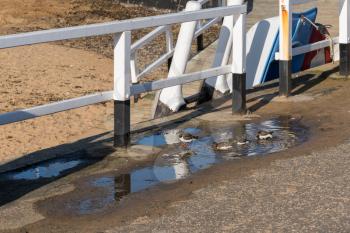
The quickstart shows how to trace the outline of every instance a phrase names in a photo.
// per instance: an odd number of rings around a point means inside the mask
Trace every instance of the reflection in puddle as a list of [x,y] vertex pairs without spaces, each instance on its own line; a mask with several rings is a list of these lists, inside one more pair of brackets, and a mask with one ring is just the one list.
[[81,154],[78,159],[76,156],[72,157],[57,158],[42,162],[26,167],[12,171],[0,174],[0,206],[7,203],[17,199],[24,195],[45,185],[60,178],[77,171],[94,163],[99,160],[90,158],[85,158],[85,152],[81,152]]
[[[179,133],[182,132],[178,129],[170,129],[172,130],[168,130],[161,132],[156,133],[152,135],[146,136],[137,141],[136,144],[154,146],[158,147],[159,146],[175,144],[180,143],[179,137]],[[182,131],[184,132],[194,134],[194,135],[200,133],[201,130],[197,128],[187,128]]]
[[59,162],[54,163],[50,164],[47,166],[39,166],[35,168],[29,169],[19,173],[13,175],[11,178],[15,180],[21,179],[32,180],[43,178],[47,178],[56,177],[66,170],[73,168],[80,164],[83,161],[74,160],[76,161],[70,161],[65,163]]
[[[200,125],[196,128],[187,128],[180,130],[172,129],[141,137],[136,140],[136,144],[161,147],[161,151],[151,165],[134,169],[126,174],[122,174],[115,172],[113,174],[91,175],[74,182],[76,188],[62,204],[59,199],[53,198],[48,201],[53,202],[58,201],[58,206],[68,213],[83,215],[101,213],[109,210],[122,200],[126,195],[144,190],[161,183],[167,183],[182,179],[218,163],[250,156],[263,155],[284,150],[299,144],[307,140],[307,129],[296,120],[286,117],[282,117],[258,123],[239,124],[222,127],[206,125]],[[51,181],[77,170],[77,168],[87,166],[91,161],[80,159],[65,159],[56,159],[13,172],[0,175],[0,185],[7,188],[0,190],[0,202],[6,203],[6,198],[1,197],[7,193],[19,185],[26,188],[25,193],[29,190],[34,190],[47,181]],[[179,139],[180,132],[185,132],[198,136],[198,139],[188,143],[181,143]],[[257,133],[262,130],[273,132],[273,139],[266,141],[257,140]],[[213,149],[213,143],[222,143],[229,143],[233,146],[228,151],[218,151]],[[244,145],[236,143],[243,138],[250,142]],[[110,167],[104,169],[114,170],[112,162]]]
[[40,163],[29,167],[6,173],[2,176],[0,180],[4,179],[11,180],[35,180],[52,178],[56,178],[61,176],[68,172],[69,170],[89,164],[91,161],[80,159],[65,158],[63,159],[53,159],[49,161]]
[[[101,177],[90,179],[84,184],[94,189],[102,189],[98,199],[87,196],[86,199],[70,202],[71,208],[76,203],[81,203],[74,207],[75,211],[81,214],[89,214],[104,211],[130,193],[138,192],[161,183],[167,183],[182,179],[198,171],[209,167],[217,163],[228,160],[237,159],[244,156],[262,155],[283,150],[301,143],[307,140],[307,130],[296,121],[286,118],[280,118],[258,123],[251,123],[243,125],[238,125],[217,129],[212,132],[204,127],[196,128],[189,128],[182,130],[195,135],[201,135],[198,139],[181,147],[179,146],[168,148],[166,145],[178,144],[179,130],[170,130],[146,136],[138,140],[138,144],[158,146],[165,148],[151,166],[134,169],[129,174],[121,174],[114,176]],[[233,146],[230,151],[219,152],[212,149],[213,142],[228,142],[232,140]],[[268,141],[256,140],[257,133],[262,130],[273,131],[273,139]],[[250,142],[245,145],[239,145],[235,143],[235,139],[245,137]],[[96,202],[100,204],[92,204]]]

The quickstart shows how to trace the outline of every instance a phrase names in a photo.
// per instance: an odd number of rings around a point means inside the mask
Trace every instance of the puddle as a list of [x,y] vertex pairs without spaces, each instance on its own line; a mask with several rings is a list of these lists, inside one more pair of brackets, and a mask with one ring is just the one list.
[[21,169],[12,172],[8,172],[1,175],[0,180],[14,180],[12,181],[24,180],[31,181],[43,179],[58,178],[68,173],[70,170],[75,169],[82,167],[91,163],[92,161],[84,159],[68,158],[57,158],[59,159],[54,159]]
[[[88,195],[77,195],[77,199],[71,199],[68,205],[69,212],[74,212],[80,215],[99,213],[107,210],[121,201],[127,194],[138,192],[162,183],[168,183],[185,178],[198,171],[209,167],[218,163],[249,156],[263,155],[284,150],[299,144],[307,140],[308,135],[306,127],[302,126],[298,122],[288,118],[277,118],[259,123],[251,123],[220,128],[212,131],[208,128],[199,126],[198,128],[186,128],[181,130],[196,135],[198,135],[199,139],[187,144],[181,144],[179,138],[180,130],[167,130],[144,136],[136,140],[136,144],[155,146],[163,148],[163,150],[152,164],[148,166],[135,169],[126,174],[110,175],[97,177],[85,180],[83,185],[85,192],[90,189],[100,193],[98,196],[91,197]],[[227,141],[244,137],[250,142],[246,145],[235,145],[231,150],[218,152],[212,148],[213,142],[220,142]],[[256,139],[256,135],[260,130],[273,131],[273,139],[268,141],[260,141]]]
[[0,206],[9,202],[13,201],[31,191],[60,178],[77,171],[92,164],[97,161],[95,159],[91,159],[71,157],[66,157],[60,158],[53,159],[35,164],[31,166],[26,167],[9,172],[4,173],[0,174]]
[[[173,129],[172,130],[168,130],[163,132],[158,132],[154,134],[146,136],[138,140],[135,144],[153,146],[157,147],[160,146],[175,144],[180,143],[180,141],[178,135],[180,131],[181,130]],[[201,130],[197,128],[187,128],[182,131],[193,134],[199,134]]]
[[[298,120],[287,117],[281,117],[258,123],[237,124],[228,126],[214,126],[205,124],[190,128],[165,130],[146,135],[134,137],[134,144],[154,146],[162,149],[155,160],[147,166],[135,168],[124,174],[114,172],[113,162],[108,164],[110,173],[98,175],[94,174],[74,181],[75,190],[71,193],[49,199],[42,204],[43,208],[49,204],[54,203],[64,213],[76,215],[87,215],[105,212],[117,206],[128,194],[142,191],[158,184],[176,182],[212,165],[230,160],[241,159],[245,157],[263,155],[284,150],[302,143],[308,139],[308,130]],[[42,182],[51,181],[77,170],[92,162],[81,159],[66,159],[53,160],[13,172],[0,175],[0,184],[2,188],[8,185],[17,192],[16,186],[23,184],[29,191],[42,186]],[[179,139],[180,132],[187,132],[199,138],[189,143],[181,143]],[[232,148],[226,151],[218,151],[212,148],[214,143],[231,142]],[[267,141],[257,140],[257,132],[262,131],[272,131],[273,138]],[[243,138],[247,139],[250,143],[238,146],[237,141]],[[1,190],[0,195],[12,190],[8,187],[5,191]],[[0,196],[4,204],[4,199]]]
[[74,160],[70,161],[57,161],[48,163],[48,164],[37,166],[33,168],[26,169],[22,171],[8,174],[7,178],[11,180],[35,180],[45,178],[49,178],[58,177],[66,171],[76,167],[80,165],[85,161],[82,160]]

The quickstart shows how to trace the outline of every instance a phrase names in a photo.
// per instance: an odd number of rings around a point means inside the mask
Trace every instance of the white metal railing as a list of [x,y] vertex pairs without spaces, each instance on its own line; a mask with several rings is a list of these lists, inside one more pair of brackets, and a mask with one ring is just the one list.
[[[332,40],[326,39],[325,40],[310,44],[292,48],[292,37],[291,32],[292,24],[291,26],[292,19],[293,5],[297,5],[306,4],[312,2],[317,2],[317,0],[291,0],[281,1],[280,10],[280,20],[281,30],[279,39],[280,41],[280,50],[275,55],[275,60],[279,60],[283,59],[288,60],[290,57],[307,53],[313,51],[329,47],[332,42],[332,46],[339,44],[339,37],[332,38]],[[282,32],[288,29],[288,34]],[[283,8],[286,13],[282,13]],[[287,21],[289,23],[283,23]],[[283,35],[289,35],[286,37]]]
[[23,33],[3,36],[0,37],[0,49],[35,44],[58,41],[61,40],[76,39],[86,37],[98,36],[102,35],[118,33],[146,28],[161,26],[200,20],[205,19],[212,19],[218,17],[223,17],[232,14],[239,14],[244,7],[240,6],[228,6],[226,7],[221,7],[199,10],[201,11],[187,12],[182,12],[156,16],[144,17],[120,21],[114,21],[107,23],[102,23],[71,27],[56,29],[52,29],[40,31]]
[[[350,22],[350,0],[340,0],[339,3],[340,12],[339,17],[339,37],[332,38],[329,36],[324,40],[315,43],[293,48],[292,45],[292,13],[294,5],[303,4],[316,1],[317,0],[280,0],[279,11],[280,16],[279,49],[279,53],[276,54],[275,58],[279,60],[280,70],[280,95],[285,96],[289,96],[292,88],[291,81],[291,76],[292,72],[291,63],[293,56],[307,53],[313,51],[329,47],[334,48],[335,45],[339,44],[339,58],[340,62],[339,69],[341,75],[346,76],[350,75]],[[333,60],[337,56],[333,56]]]
[[[160,26],[155,29],[137,41],[132,45],[131,52],[131,68],[132,82],[137,83],[144,77],[154,70],[156,69],[165,63],[173,56],[174,50],[173,39],[173,35],[172,28],[167,25],[163,25],[165,26]],[[137,53],[139,49],[148,44],[156,38],[165,33],[166,43],[166,49],[165,53],[161,55],[154,61],[149,64],[141,71],[139,71],[139,67],[137,63]],[[210,20],[209,18],[207,22],[203,22],[202,23],[200,19],[197,24],[197,29],[195,33],[194,40],[200,36],[207,30],[217,23],[221,22],[222,17],[216,17]],[[198,2],[202,7],[208,3],[214,0],[198,0]],[[218,6],[226,6],[224,0],[218,0]]]
[[[12,123],[81,107],[110,100],[121,101],[128,101],[131,95],[157,90],[164,88],[169,87],[224,74],[245,72],[245,20],[246,5],[234,6],[220,7],[196,11],[175,13],[164,15],[131,19],[131,20],[118,21],[57,29],[54,29],[10,35],[0,36],[0,49],[64,40],[103,35],[108,34],[115,34],[114,57],[114,90],[57,102],[31,108],[16,111],[8,113],[0,114],[0,125]],[[131,46],[131,31],[145,28],[167,26],[173,24],[188,22],[227,16],[230,15],[240,15],[235,27],[238,27],[234,36],[237,42],[234,47],[243,50],[238,53],[242,56],[233,56],[233,65],[217,67],[202,71],[183,75],[170,79],[134,85],[131,85],[131,71],[130,62],[132,52],[141,46],[141,41]],[[148,36],[145,40],[150,40],[153,36]],[[158,32],[164,30],[158,28]]]
[[313,2],[315,2],[318,0],[292,0],[291,3],[293,5],[298,5],[305,4]]

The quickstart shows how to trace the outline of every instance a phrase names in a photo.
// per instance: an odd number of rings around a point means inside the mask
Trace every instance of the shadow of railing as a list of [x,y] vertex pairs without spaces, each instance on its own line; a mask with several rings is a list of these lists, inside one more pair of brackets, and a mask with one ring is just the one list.
[[[79,140],[73,143],[61,145],[35,152],[24,156],[20,158],[0,166],[1,173],[0,174],[0,206],[2,206],[18,199],[26,194],[69,175],[75,173],[100,161],[116,150],[107,144],[112,141],[112,138],[108,137],[109,132]],[[97,153],[91,148],[98,148]]]
[[[306,74],[300,77],[296,78],[293,79],[293,90],[291,94],[292,95],[299,95],[304,93],[314,87],[318,85],[324,81],[328,78],[333,74],[339,71],[339,67],[338,67],[333,68],[333,69],[325,71],[318,75],[316,74]],[[252,105],[249,109],[251,112],[255,112],[270,103],[272,99],[278,96],[279,94],[278,89],[276,92],[261,95],[251,98],[246,102],[253,102],[257,100],[259,100],[256,104]],[[252,90],[250,93],[269,89],[278,87],[278,82],[270,84]]]

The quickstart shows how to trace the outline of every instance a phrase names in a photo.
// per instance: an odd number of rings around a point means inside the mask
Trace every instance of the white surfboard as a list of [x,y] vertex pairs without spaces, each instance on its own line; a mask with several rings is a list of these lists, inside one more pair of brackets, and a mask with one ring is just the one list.
[[247,36],[247,57],[246,72],[247,78],[246,85],[247,89],[250,89],[261,84],[263,82],[262,78],[264,73],[276,40],[278,35],[279,27],[279,17],[274,17],[272,18],[266,19],[258,22],[248,31]]

